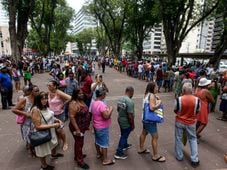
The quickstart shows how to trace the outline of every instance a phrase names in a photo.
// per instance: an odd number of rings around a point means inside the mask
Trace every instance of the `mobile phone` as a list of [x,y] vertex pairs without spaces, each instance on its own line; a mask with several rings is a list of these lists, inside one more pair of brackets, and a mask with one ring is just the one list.
[[64,124],[61,124],[59,128],[62,129],[64,126]]

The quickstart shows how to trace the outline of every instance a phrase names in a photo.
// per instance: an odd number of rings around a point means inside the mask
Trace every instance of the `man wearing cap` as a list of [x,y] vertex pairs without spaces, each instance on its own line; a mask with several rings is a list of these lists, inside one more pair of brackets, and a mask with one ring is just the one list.
[[201,103],[201,108],[199,114],[197,114],[197,121],[196,128],[197,138],[200,138],[201,136],[200,134],[206,126],[208,122],[209,104],[210,103],[214,103],[215,101],[213,97],[209,91],[207,86],[211,84],[211,80],[209,80],[205,78],[201,78],[196,89],[195,94],[200,99]]
[[1,95],[2,109],[10,109],[9,106],[14,106],[12,102],[13,90],[13,86],[12,81],[10,76],[7,72],[7,68],[2,62],[0,65],[0,89]]

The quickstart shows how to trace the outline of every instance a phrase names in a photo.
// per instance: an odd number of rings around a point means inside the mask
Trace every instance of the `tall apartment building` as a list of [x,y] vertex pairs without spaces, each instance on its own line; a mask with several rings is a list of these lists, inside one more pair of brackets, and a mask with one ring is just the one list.
[[146,54],[154,54],[161,53],[161,44],[163,37],[163,29],[161,24],[158,24],[160,25],[154,27],[149,34],[147,38],[143,43],[143,52]]
[[2,6],[2,1],[0,0],[0,56],[5,55],[10,55],[11,53],[10,41],[9,30],[8,23],[9,21],[7,13],[4,9],[3,4]]
[[214,52],[216,47],[220,41],[222,33],[223,33],[223,29],[224,27],[223,23],[223,19],[221,15],[218,15],[217,17],[216,15],[214,28],[213,33],[214,31],[213,36],[212,47],[212,51]]
[[[74,25],[74,33],[77,34],[85,29],[89,28],[93,28],[97,27],[97,22],[95,18],[84,11],[82,7],[81,11],[80,9],[75,16]],[[79,55],[78,49],[76,43],[68,43],[67,48],[66,50],[77,55]],[[92,40],[91,54],[96,55],[96,51],[97,51],[96,47],[96,43],[95,40]]]
[[202,22],[192,29],[186,37],[182,43],[182,45],[179,52],[182,53],[188,53],[205,52],[211,52],[212,44],[213,33],[214,27],[214,20],[209,20],[211,21],[205,20],[206,21]]
[[94,17],[90,15],[83,10],[83,8],[80,10],[79,10],[75,16],[74,25],[74,30],[75,34],[76,34],[87,28],[92,28],[97,27],[97,23]]

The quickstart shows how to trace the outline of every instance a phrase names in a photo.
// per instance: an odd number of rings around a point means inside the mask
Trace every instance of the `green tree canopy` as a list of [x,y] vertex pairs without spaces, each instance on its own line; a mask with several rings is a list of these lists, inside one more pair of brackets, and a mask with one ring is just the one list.
[[92,40],[94,40],[95,36],[94,30],[91,28],[87,29],[85,29],[77,34],[75,36],[75,42],[77,43],[77,47],[79,52],[81,56],[88,55],[90,54],[92,45]]
[[205,0],[203,4],[197,4],[201,2],[200,1],[192,0],[158,0],[157,7],[157,11],[156,12],[160,15],[163,26],[166,43],[168,58],[168,64],[171,65],[175,64],[177,56],[183,40],[194,27],[209,16],[217,7],[219,2],[219,0]]
[[74,10],[70,7],[68,7],[65,1],[66,0],[37,0],[37,4],[35,9],[32,14],[31,18],[31,23],[32,29],[29,34],[28,41],[28,46],[32,48],[37,49],[45,56],[47,56],[49,52],[53,52],[59,55],[61,51],[65,50],[66,44],[69,40],[69,35],[68,37],[67,31],[71,28],[70,23],[72,19],[74,14]]
[[155,0],[139,0],[141,1],[133,0],[129,0],[128,2],[129,6],[127,11],[126,24],[126,28],[124,33],[126,40],[130,42],[132,49],[135,53],[138,59],[142,59],[143,47],[143,43],[144,41],[148,36],[152,28],[155,24],[155,23],[159,22],[158,16],[153,12],[154,10],[155,4]]
[[126,17],[126,12],[128,9],[128,1],[126,0],[89,0],[90,4],[88,6],[88,10],[99,22],[103,27],[107,36],[109,41],[110,47],[114,55],[119,57],[121,52],[123,40],[123,35]]

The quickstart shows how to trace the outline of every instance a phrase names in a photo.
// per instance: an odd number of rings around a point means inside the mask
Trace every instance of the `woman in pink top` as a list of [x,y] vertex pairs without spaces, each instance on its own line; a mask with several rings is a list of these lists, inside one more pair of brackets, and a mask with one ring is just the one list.
[[[58,84],[55,80],[51,80],[48,84],[48,89],[49,91],[48,95],[48,99],[49,109],[54,112],[54,116],[58,119],[59,119],[63,122],[65,121],[64,108],[65,103],[69,102],[71,98],[72,97],[57,89],[58,85]],[[64,151],[68,149],[68,145],[66,141],[66,136],[63,127],[65,126],[61,126],[57,131],[58,136],[62,139],[63,143],[63,149]]]
[[97,152],[97,157],[102,159],[102,164],[105,165],[109,165],[114,164],[114,160],[109,160],[107,157],[107,151],[109,144],[109,129],[111,122],[111,117],[113,109],[112,107],[107,107],[107,106],[103,101],[106,95],[105,89],[104,91],[103,88],[99,88],[96,92],[96,100],[92,102],[91,106],[91,110],[93,118],[93,125],[95,133],[95,144]]
[[207,80],[206,78],[201,78],[199,82],[198,87],[195,92],[195,95],[200,98],[201,103],[201,107],[200,111],[197,115],[197,121],[196,128],[197,138],[200,138],[201,136],[200,134],[206,126],[208,122],[209,104],[209,103],[213,103],[215,102],[213,97],[209,91],[208,88],[208,86],[211,82],[211,80]]

